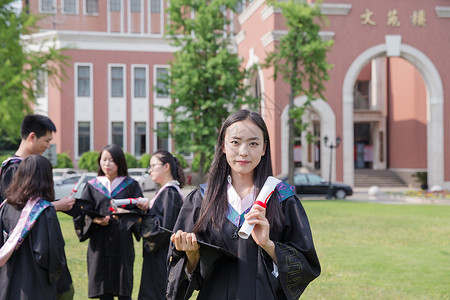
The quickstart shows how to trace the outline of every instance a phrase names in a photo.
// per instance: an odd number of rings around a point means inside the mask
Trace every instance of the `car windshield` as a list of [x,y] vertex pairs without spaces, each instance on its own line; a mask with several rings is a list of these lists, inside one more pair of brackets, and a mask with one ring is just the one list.
[[53,174],[53,176],[62,176],[63,174],[63,172],[54,171]]

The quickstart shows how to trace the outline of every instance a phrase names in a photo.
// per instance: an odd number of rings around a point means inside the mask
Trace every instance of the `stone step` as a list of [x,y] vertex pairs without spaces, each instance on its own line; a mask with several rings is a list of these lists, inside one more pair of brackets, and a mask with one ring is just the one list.
[[406,186],[405,182],[392,171],[388,170],[381,170],[359,169],[355,169],[355,187],[368,187],[372,186],[387,187],[402,187]]

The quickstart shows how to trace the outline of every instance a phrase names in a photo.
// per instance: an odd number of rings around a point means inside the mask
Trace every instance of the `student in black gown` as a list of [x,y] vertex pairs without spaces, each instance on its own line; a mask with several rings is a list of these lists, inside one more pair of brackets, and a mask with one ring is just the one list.
[[[56,128],[51,119],[46,116],[35,114],[31,114],[24,117],[21,126],[21,141],[19,147],[13,156],[8,158],[2,162],[0,173],[0,199],[4,198],[4,193],[10,184],[13,177],[23,159],[31,155],[42,155],[44,151],[50,147],[50,142],[52,141],[54,132],[56,132]],[[68,267],[66,266],[57,284],[58,300],[71,300],[74,296],[74,290],[70,273]],[[71,209],[75,201],[72,197],[67,196],[58,200],[52,200],[52,204],[56,211],[67,211]]]
[[80,197],[87,202],[81,215],[74,218],[75,230],[81,242],[89,238],[89,243],[87,255],[88,275],[89,282],[88,293],[89,298],[112,299],[116,296],[120,299],[131,299],[133,284],[133,267],[135,255],[133,240],[133,234],[139,240],[139,224],[128,217],[134,213],[139,213],[140,209],[135,205],[128,205],[123,208],[130,213],[111,216],[111,199],[137,198],[143,195],[138,183],[128,175],[127,165],[123,151],[119,146],[112,144],[104,147],[98,156],[98,177],[88,181]]
[[185,179],[183,170],[177,158],[167,151],[163,150],[159,150],[153,154],[150,161],[149,170],[152,180],[162,186],[153,199],[138,206],[149,214],[143,224],[149,224],[141,230],[143,237],[143,261],[142,272],[139,296],[139,300],[154,300],[165,299],[167,272],[166,260],[170,241],[170,233],[158,228],[158,225],[168,229],[172,230],[177,218],[183,202],[184,196],[180,189],[184,186]]
[[[208,176],[207,184],[189,194],[184,202],[174,229],[175,233],[171,237],[174,246],[169,251],[169,259],[167,299],[189,299],[194,289],[199,290],[198,299],[298,299],[309,283],[320,274],[320,266],[313,242],[308,219],[293,187],[283,182],[279,183],[267,204],[267,208],[253,203],[266,180],[272,173],[269,135],[264,121],[258,113],[240,109],[227,118],[220,131],[215,154]],[[255,226],[249,239],[241,239],[237,233],[244,220]],[[202,245],[198,241],[206,242],[230,251],[235,257]]]
[[56,284],[61,275],[63,269],[67,269],[64,248],[64,241],[54,206],[50,203],[54,198],[52,167],[50,162],[43,156],[32,155],[23,159],[5,193],[8,199],[1,203],[0,214],[0,300],[26,300],[43,299],[50,300],[57,299],[57,288]]

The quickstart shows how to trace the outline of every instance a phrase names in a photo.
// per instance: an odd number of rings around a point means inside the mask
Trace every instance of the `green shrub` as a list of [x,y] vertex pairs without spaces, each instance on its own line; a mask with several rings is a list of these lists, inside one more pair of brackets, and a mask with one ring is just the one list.
[[68,153],[63,152],[65,153],[58,153],[57,156],[57,163],[56,168],[73,168],[73,163]]
[[[195,155],[192,164],[191,169],[194,173],[195,172],[199,171],[200,159],[200,155]],[[205,175],[209,170],[210,166],[211,166],[212,158],[207,156],[205,160],[203,173],[204,171]]]
[[137,166],[137,161],[136,159],[132,154],[128,153],[124,153],[127,164],[127,167],[130,168],[136,168]]
[[147,153],[144,153],[139,160],[138,165],[141,168],[148,168],[150,163],[151,155]]
[[97,167],[98,165],[97,160],[99,155],[99,151],[87,151],[89,152],[84,152],[80,158],[78,165],[79,169],[84,169],[91,172],[97,172]]

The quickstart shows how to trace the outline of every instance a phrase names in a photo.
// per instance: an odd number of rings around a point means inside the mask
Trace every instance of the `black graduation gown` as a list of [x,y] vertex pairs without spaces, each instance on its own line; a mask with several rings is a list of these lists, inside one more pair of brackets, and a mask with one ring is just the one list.
[[[6,263],[0,269],[0,300],[49,300],[56,299],[57,292],[56,287],[56,283],[61,275],[63,269],[67,269],[64,250],[64,241],[54,207],[50,206],[45,209],[38,218],[31,230],[25,238],[19,249],[14,252]],[[21,212],[8,204],[5,204],[0,211],[0,233],[4,231],[11,233],[19,219]],[[0,247],[4,245],[5,240],[3,234],[0,234]]]
[[[132,235],[134,233],[138,239],[138,224],[111,217],[109,224],[105,227],[91,222],[92,218],[88,215],[84,213],[74,218],[75,230],[81,242],[89,238],[87,257],[88,277],[89,281],[88,294],[89,298],[97,298],[102,295],[109,294],[109,295],[130,297],[132,293],[133,283],[133,267],[135,255],[134,247]],[[105,216],[110,214],[110,199],[136,198],[144,197],[138,183],[129,177],[123,180],[128,182],[125,187],[118,186],[112,193],[112,197],[105,188],[101,189],[97,178],[90,180],[85,186],[81,196],[82,199],[91,201],[91,205],[89,208]],[[124,208],[138,211],[139,209],[134,205],[129,205]]]
[[[17,170],[22,160],[17,156],[13,156],[15,159],[9,161],[2,166],[0,177],[0,201],[3,201],[3,197],[1,194],[5,192],[7,188],[10,184],[12,180],[13,176]],[[72,280],[70,272],[66,263],[57,283],[57,294],[61,294],[69,291],[72,285]]]
[[[315,250],[308,220],[305,212],[298,198],[292,193],[281,200],[282,211],[285,217],[285,221],[281,230],[276,230],[271,227],[270,238],[274,241],[279,275],[275,277],[272,273],[273,269],[273,262],[268,254],[254,242],[251,236],[246,240],[237,236],[238,227],[227,218],[220,232],[209,230],[205,233],[199,234],[198,239],[224,248],[236,255],[238,259],[234,259],[210,248],[200,245],[200,261],[189,280],[185,272],[186,261],[184,252],[179,252],[174,249],[169,250],[169,269],[167,295],[168,299],[188,299],[195,288],[200,291],[197,299],[227,300],[232,299],[298,299],[308,284],[320,274],[320,265]],[[174,229],[191,232],[198,217],[203,194],[199,189],[189,195],[185,200]],[[269,201],[276,201],[281,193],[278,184],[277,191]]]
[[170,242],[170,233],[159,229],[158,225],[172,230],[176,221],[182,205],[182,199],[176,188],[170,186],[161,191],[149,212],[148,221],[152,222],[151,229],[147,236],[143,237],[143,262],[139,298],[141,300],[152,300],[165,299],[167,276],[167,255]]

